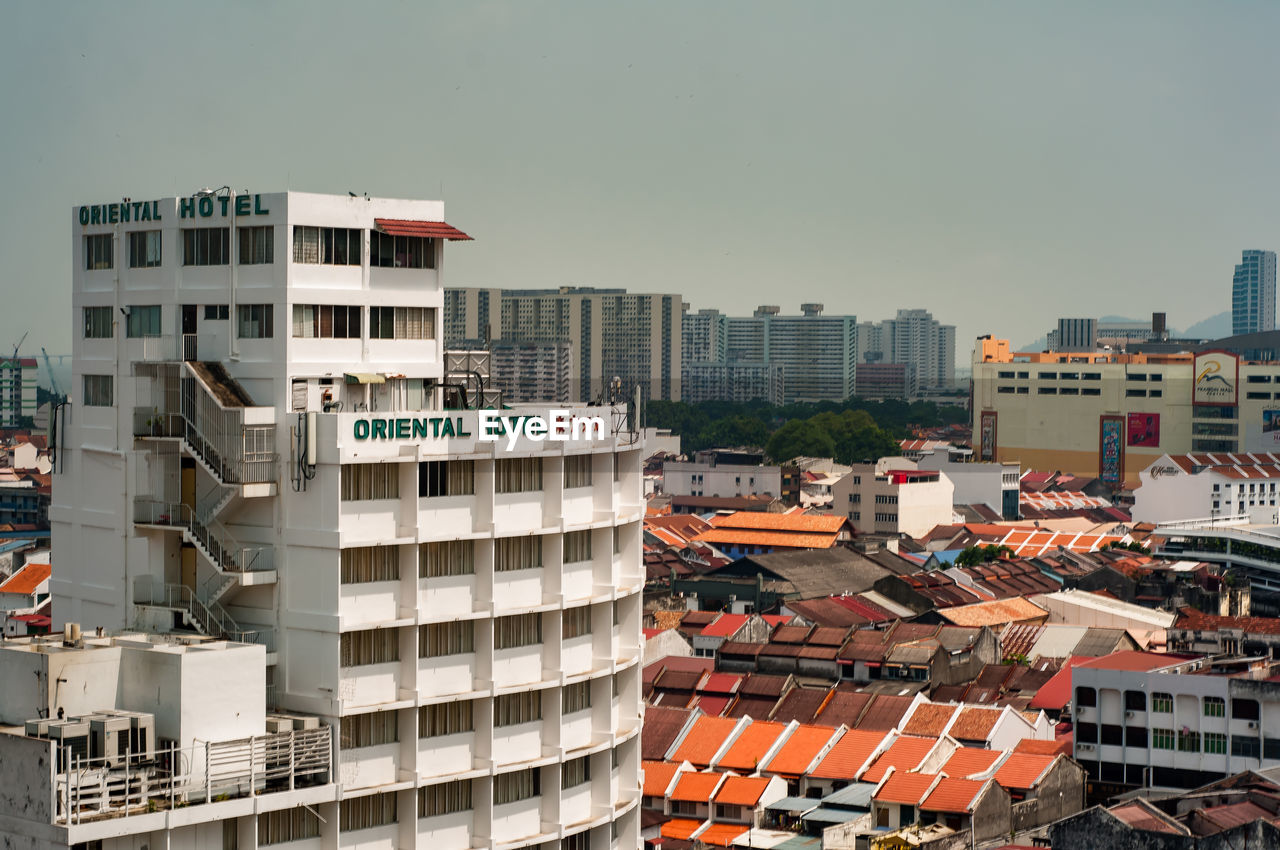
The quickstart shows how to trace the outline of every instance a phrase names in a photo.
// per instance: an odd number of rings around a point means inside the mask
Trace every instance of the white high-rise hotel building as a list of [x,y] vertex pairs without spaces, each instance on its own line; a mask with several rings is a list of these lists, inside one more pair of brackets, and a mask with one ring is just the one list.
[[323,829],[292,848],[633,848],[639,845],[642,450],[624,410],[579,407],[576,435],[545,437],[548,410],[503,410],[505,424],[478,412],[474,373],[447,370],[441,322],[445,241],[469,238],[446,224],[442,202],[287,193],[249,194],[222,190],[189,197],[92,205],[73,210],[74,391],[57,436],[52,518],[56,623],[163,631],[176,628],[266,645],[268,701],[280,709],[319,715],[339,729],[339,801],[318,807]]

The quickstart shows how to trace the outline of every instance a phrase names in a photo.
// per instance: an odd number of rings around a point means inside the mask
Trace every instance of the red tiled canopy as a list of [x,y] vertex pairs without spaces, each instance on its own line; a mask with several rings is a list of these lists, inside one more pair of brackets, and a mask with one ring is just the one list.
[[389,235],[437,238],[451,240],[472,240],[472,237],[444,222],[419,221],[377,218],[375,222],[378,228]]

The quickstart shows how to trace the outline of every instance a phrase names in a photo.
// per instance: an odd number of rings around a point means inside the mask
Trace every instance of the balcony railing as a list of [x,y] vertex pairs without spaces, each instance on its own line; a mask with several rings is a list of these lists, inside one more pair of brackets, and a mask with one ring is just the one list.
[[56,776],[53,823],[61,825],[77,824],[102,819],[127,817],[151,812],[325,784],[332,781],[332,737],[329,727],[284,732],[157,752],[153,760],[122,757],[75,759],[69,747],[62,752],[62,762],[72,766]]

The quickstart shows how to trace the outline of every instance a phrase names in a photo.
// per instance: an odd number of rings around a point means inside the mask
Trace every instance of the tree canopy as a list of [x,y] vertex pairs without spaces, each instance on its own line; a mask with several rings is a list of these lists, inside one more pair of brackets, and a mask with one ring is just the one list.
[[777,407],[761,401],[749,403],[710,401],[693,404],[652,400],[646,407],[646,425],[669,429],[681,437],[682,450],[689,454],[707,448],[751,445],[763,447],[771,460],[781,463],[797,456],[832,457],[839,463],[856,463],[900,454],[897,441],[908,436],[912,426],[931,427],[968,421],[968,413],[960,406],[940,406],[930,402],[873,401],[851,398],[843,402],[798,403]]

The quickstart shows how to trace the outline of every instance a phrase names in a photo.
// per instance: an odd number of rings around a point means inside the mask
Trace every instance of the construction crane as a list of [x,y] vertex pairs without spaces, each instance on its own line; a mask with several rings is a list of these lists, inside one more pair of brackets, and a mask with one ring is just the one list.
[[27,337],[30,331],[24,333],[18,342],[14,347],[12,357],[11,359],[15,361],[17,360],[18,353],[21,346]]
[[54,374],[52,364],[45,348],[42,345],[41,350],[52,392],[56,398],[61,399],[64,397],[59,387]]

